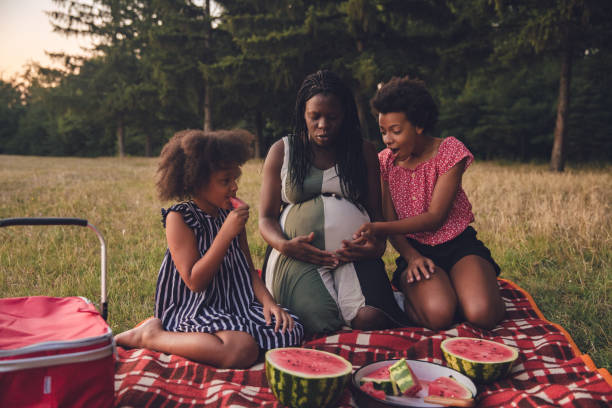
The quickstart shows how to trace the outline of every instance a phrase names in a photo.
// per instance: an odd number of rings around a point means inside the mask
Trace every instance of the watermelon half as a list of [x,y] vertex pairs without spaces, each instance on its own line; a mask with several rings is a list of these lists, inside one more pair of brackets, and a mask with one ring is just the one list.
[[518,349],[493,341],[475,338],[459,337],[445,339],[441,344],[441,348],[448,365],[454,369],[463,373],[477,382],[484,383],[489,383],[505,376],[509,373],[514,363],[518,357]]
[[278,401],[289,407],[329,407],[334,406],[344,390],[352,371],[352,364],[340,356],[327,352],[311,349],[292,347],[268,350],[265,355],[265,371],[269,385]]

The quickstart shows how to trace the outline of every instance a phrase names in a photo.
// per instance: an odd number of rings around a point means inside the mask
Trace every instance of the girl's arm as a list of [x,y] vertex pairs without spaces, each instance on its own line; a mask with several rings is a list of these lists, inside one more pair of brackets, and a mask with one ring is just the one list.
[[200,256],[194,232],[188,227],[180,213],[172,211],[166,216],[166,235],[169,249],[174,263],[187,287],[194,292],[202,292],[207,288],[218,270],[225,256],[234,237],[243,229],[248,217],[248,206],[242,209],[232,210],[204,256]]
[[[408,241],[404,235],[400,234],[388,236],[392,245],[403,258],[407,261],[408,265],[406,269],[406,275],[401,279],[407,279],[408,283],[421,280],[422,275],[425,279],[429,279],[431,274],[435,272],[435,265],[432,260],[421,255]],[[383,208],[383,213],[385,221],[396,221],[397,217],[390,193],[388,185],[381,177],[382,196]]]
[[[388,184],[381,177],[380,181],[382,190],[382,208],[385,221],[390,222],[397,221],[397,215],[390,194]],[[401,234],[389,235],[389,240],[394,248],[395,248],[400,255],[406,259],[416,252],[416,251],[405,238],[405,236]]]
[[462,176],[467,158],[465,158],[453,166],[449,171],[439,177],[434,188],[431,201],[428,209],[425,213],[399,220],[383,222],[377,222],[365,224],[359,229],[358,233],[366,236],[371,235],[390,235],[414,233],[438,230],[445,222],[451,209],[457,193],[461,184]]
[[306,262],[324,266],[336,266],[338,262],[335,256],[330,252],[321,250],[310,244],[314,238],[314,233],[298,236],[290,240],[287,239],[282,231],[279,221],[281,204],[281,170],[284,157],[284,143],[282,139],[273,144],[269,151],[264,164],[260,197],[259,230],[264,240],[274,248],[286,256]]
[[239,243],[249,266],[254,293],[256,297],[263,306],[264,316],[268,325],[271,325],[271,316],[274,315],[276,322],[275,327],[275,331],[279,330],[279,327],[283,332],[287,329],[292,330],[294,326],[294,322],[291,316],[286,311],[276,304],[275,300],[266,287],[260,276],[255,269],[250,252],[248,244],[246,229],[243,229],[239,236]]

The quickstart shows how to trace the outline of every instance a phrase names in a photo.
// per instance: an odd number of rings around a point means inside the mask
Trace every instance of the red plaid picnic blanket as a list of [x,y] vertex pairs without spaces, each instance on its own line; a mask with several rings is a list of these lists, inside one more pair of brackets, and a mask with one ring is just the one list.
[[[376,331],[345,330],[329,336],[308,340],[303,346],[332,352],[350,360],[356,369],[370,362],[403,357],[446,365],[440,347],[441,340],[455,336],[476,337],[498,341],[517,347],[520,351],[519,358],[508,377],[489,385],[478,385],[477,403],[478,407],[612,407],[612,376],[604,369],[597,369],[590,358],[580,352],[567,332],[561,327],[546,320],[529,294],[510,281],[499,279],[507,310],[506,318],[493,330],[481,330],[467,324],[460,324],[449,330],[436,332],[424,328],[414,327]],[[118,359],[115,377],[116,407],[183,407],[192,406],[215,407],[281,407],[268,387],[262,363],[247,370],[216,369],[210,366],[196,363],[174,355],[168,355],[143,349],[126,350],[118,347]],[[348,386],[339,403],[340,407],[356,406]]]

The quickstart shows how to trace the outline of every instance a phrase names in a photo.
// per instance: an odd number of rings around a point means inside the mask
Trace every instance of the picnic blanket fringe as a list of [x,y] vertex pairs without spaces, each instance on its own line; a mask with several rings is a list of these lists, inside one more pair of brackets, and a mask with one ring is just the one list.
[[[499,278],[499,283],[507,309],[506,318],[493,330],[485,330],[463,323],[444,331],[432,331],[422,327],[407,327],[376,331],[343,330],[331,335],[308,339],[302,347],[318,349],[338,354],[350,361],[355,369],[375,361],[401,357],[446,365],[440,346],[441,341],[449,337],[461,336],[482,338],[499,341],[516,347],[520,350],[519,358],[509,376],[492,384],[478,386],[477,407],[589,407],[612,407],[612,377],[606,368],[597,368],[589,355],[581,353],[570,335],[563,327],[547,320],[537,306],[530,294],[510,280]],[[115,406],[120,407],[246,407],[282,408],[268,386],[264,371],[264,364],[260,363],[246,370],[217,369],[208,365],[196,363],[178,356],[165,354],[143,349],[125,349],[118,347],[115,381]],[[348,386],[338,404],[341,408],[356,407]]]

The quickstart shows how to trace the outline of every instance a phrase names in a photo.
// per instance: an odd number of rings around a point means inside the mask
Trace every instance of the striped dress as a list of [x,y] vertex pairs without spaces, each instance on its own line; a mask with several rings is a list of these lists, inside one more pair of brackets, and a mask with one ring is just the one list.
[[[236,237],[232,242],[220,267],[207,289],[198,293],[192,291],[186,286],[174,264],[169,250],[167,250],[159,272],[155,298],[155,316],[162,320],[164,330],[179,332],[201,332],[212,333],[228,330],[246,332],[253,336],[260,348],[267,349],[300,345],[303,337],[303,328],[294,315],[295,325],[292,331],[274,331],[274,316],[272,325],[266,325],[262,306],[254,296],[249,265]],[[212,243],[228,214],[228,210],[219,209],[219,215],[215,217],[210,216],[197,207],[193,201],[178,203],[166,210],[162,208],[162,221],[165,227],[167,214],[173,210],[182,214],[184,221],[195,233],[201,257],[203,256]]]

